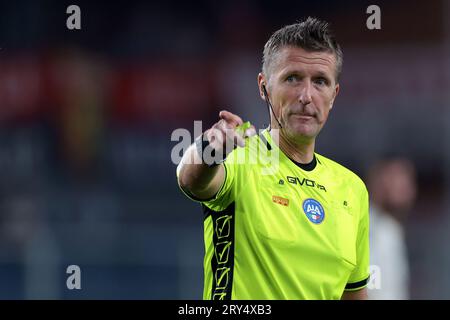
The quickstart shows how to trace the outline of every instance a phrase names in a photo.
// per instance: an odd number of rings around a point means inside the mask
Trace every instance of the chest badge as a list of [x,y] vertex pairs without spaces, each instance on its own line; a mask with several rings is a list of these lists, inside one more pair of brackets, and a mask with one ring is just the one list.
[[325,212],[322,206],[317,200],[310,198],[306,199],[303,203],[303,210],[305,214],[309,220],[310,221],[315,224],[319,224],[324,220],[325,216]]
[[281,197],[273,195],[272,197],[272,201],[275,203],[285,206],[289,206],[289,199],[288,199]]

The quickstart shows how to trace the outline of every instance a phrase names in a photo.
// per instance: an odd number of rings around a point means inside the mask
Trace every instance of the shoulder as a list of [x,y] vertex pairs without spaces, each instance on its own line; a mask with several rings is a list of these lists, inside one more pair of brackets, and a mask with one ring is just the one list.
[[316,156],[319,163],[323,166],[329,171],[331,175],[343,182],[352,186],[352,188],[356,188],[363,192],[367,194],[367,189],[365,184],[361,178],[355,173],[351,170],[344,166],[322,155],[315,153]]

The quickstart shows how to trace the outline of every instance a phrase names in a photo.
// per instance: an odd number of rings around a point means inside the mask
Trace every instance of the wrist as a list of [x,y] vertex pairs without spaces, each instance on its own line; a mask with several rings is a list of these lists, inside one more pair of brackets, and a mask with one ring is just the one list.
[[223,151],[221,155],[212,145],[211,145],[204,132],[196,139],[195,143],[197,152],[201,159],[203,163],[211,167],[216,166],[225,161],[226,155]]

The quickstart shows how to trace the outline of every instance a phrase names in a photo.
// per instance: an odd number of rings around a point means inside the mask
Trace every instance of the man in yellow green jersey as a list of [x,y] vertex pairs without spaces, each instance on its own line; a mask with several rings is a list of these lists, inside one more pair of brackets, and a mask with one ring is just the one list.
[[264,47],[262,72],[258,76],[258,85],[261,97],[272,110],[270,127],[259,134],[238,116],[226,111],[219,112],[220,120],[202,134],[185,153],[177,169],[178,182],[183,192],[192,199],[201,202],[204,212],[204,238],[205,246],[203,299],[366,299],[369,261],[369,237],[368,195],[365,185],[353,172],[315,152],[315,140],[326,121],[339,90],[339,79],[343,58],[341,49],[331,32],[327,23],[314,18],[309,18],[301,22],[284,27],[273,34]]

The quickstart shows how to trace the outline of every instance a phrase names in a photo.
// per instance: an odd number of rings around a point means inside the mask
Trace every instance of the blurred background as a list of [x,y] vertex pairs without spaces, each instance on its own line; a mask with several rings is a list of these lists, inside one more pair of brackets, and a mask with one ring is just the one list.
[[[0,299],[201,299],[203,283],[203,218],[200,206],[184,197],[178,188],[170,151],[179,141],[171,141],[171,134],[176,128],[194,129],[194,120],[202,120],[204,130],[215,122],[221,109],[228,109],[262,128],[269,122],[266,107],[259,97],[256,78],[261,66],[262,49],[271,32],[310,15],[330,21],[345,54],[340,91],[327,125],[318,140],[317,152],[337,161],[364,177],[373,164],[387,155],[400,155],[414,164],[417,180],[417,199],[402,219],[410,274],[409,296],[414,299],[450,299],[450,99],[450,4],[446,1],[274,1],[52,1],[20,0],[0,2]],[[376,3],[381,9],[381,30],[366,29],[367,7]],[[73,263],[81,268],[81,290],[68,290],[66,268]],[[81,30],[68,30],[66,9],[73,3],[81,8]]]

